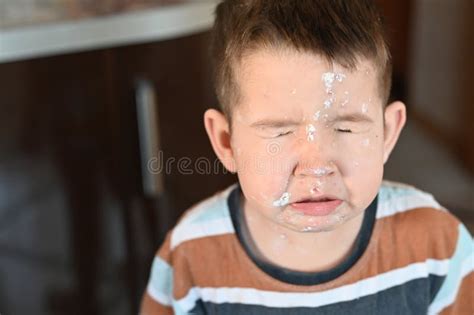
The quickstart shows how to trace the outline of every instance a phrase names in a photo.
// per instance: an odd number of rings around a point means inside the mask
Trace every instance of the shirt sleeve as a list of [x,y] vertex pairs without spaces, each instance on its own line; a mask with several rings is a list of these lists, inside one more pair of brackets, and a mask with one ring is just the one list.
[[460,223],[458,227],[458,238],[455,251],[449,261],[449,265],[447,275],[442,285],[430,306],[428,314],[434,314],[451,315],[460,314],[474,314],[474,242],[472,237],[464,225]]
[[170,259],[170,233],[168,233],[164,243],[160,248],[152,263],[151,271],[147,287],[142,299],[141,306],[140,315],[151,315],[174,314],[172,306],[173,298],[173,270]]

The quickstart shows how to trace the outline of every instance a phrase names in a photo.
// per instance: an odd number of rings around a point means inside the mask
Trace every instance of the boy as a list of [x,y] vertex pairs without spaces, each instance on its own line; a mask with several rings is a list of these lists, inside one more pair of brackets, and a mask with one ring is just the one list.
[[216,92],[223,112],[211,109],[204,114],[205,126],[215,152],[226,168],[238,175],[239,183],[202,202],[188,211],[169,234],[154,260],[149,284],[143,299],[141,314],[406,314],[473,314],[474,263],[472,238],[464,226],[429,195],[411,187],[382,181],[383,168],[405,122],[405,105],[398,101],[387,105],[391,82],[391,62],[380,18],[371,0],[225,0],[217,6],[213,45]]

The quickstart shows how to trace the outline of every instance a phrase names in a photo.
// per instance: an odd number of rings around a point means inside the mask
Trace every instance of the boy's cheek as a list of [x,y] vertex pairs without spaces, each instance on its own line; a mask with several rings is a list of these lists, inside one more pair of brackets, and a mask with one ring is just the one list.
[[239,178],[242,182],[242,184],[254,190],[260,190],[264,195],[273,200],[282,190],[286,189],[293,170],[295,166],[295,157],[282,150],[280,144],[275,142],[269,142],[263,146],[253,147],[253,150],[247,150],[243,151],[236,160],[238,168]]
[[359,135],[355,135],[351,137],[348,137],[342,141],[338,146],[337,153],[339,157],[343,157],[346,164],[352,167],[362,165],[369,163],[374,163],[382,158],[383,154],[383,141],[375,134],[363,134]]
[[361,206],[363,208],[367,206],[374,198],[382,181],[383,173],[383,154],[382,150],[376,149],[354,152],[353,157],[344,159],[340,163],[341,171],[344,183],[348,190],[354,203]]
[[383,144],[377,141],[377,138],[371,138],[375,141],[368,146],[354,145],[356,146],[346,146],[345,152],[341,152],[339,160],[337,164],[345,185],[352,196],[358,200],[354,201],[365,206],[365,203],[371,201],[376,193],[383,177]]
[[366,208],[377,194],[380,186],[382,182],[383,174],[383,167],[377,166],[376,167],[370,166],[363,166],[354,172],[353,176],[346,178],[345,184],[350,194],[351,199],[353,203],[361,209]]
[[275,174],[271,176],[262,175],[261,173],[249,172],[239,174],[239,181],[246,196],[248,198],[259,204],[265,208],[274,208],[273,205],[274,201],[278,199],[285,191],[289,178],[281,174]]

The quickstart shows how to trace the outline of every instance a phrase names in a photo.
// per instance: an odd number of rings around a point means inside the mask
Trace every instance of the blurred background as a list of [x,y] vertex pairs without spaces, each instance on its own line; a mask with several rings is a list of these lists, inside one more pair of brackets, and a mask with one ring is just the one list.
[[[206,108],[217,105],[212,88],[207,50],[215,0],[0,0],[0,311],[1,315],[46,314],[137,314],[140,297],[145,287],[152,258],[166,233],[189,206],[234,182],[235,178],[227,174],[206,175],[202,172],[150,172],[150,158],[156,162],[187,157],[193,162],[202,157],[216,160],[202,125],[202,116]],[[392,98],[404,100],[408,106],[409,122],[386,168],[386,178],[410,183],[430,192],[474,231],[474,21],[469,17],[474,11],[474,2],[469,0],[379,0],[389,28],[395,69]]]

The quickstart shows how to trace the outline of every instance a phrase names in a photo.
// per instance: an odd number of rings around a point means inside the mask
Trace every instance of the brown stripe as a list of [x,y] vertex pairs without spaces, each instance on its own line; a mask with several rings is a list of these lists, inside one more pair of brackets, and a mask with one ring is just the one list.
[[[378,264],[382,267],[379,273],[406,266],[412,263],[422,262],[429,258],[442,260],[452,257],[457,246],[459,221],[453,215],[448,212],[430,208],[419,208],[397,214],[381,219],[387,222],[377,248],[379,260]],[[372,276],[377,273],[371,272],[367,276]]]
[[165,306],[157,302],[151,298],[148,293],[145,293],[142,300],[140,310],[140,315],[174,315],[173,311],[171,307]]
[[292,292],[317,292],[357,282],[357,281],[428,259],[446,259],[452,256],[456,246],[459,221],[449,213],[429,208],[419,208],[380,219],[376,223],[373,236],[366,251],[361,258],[349,271],[339,278],[324,284],[313,286],[297,286],[281,282],[271,277],[259,269],[246,254],[234,234],[228,234],[197,239],[180,244],[173,252],[173,265],[175,272],[175,285],[174,296],[178,299],[184,297],[192,286],[209,287],[244,287],[262,290]]
[[470,314],[474,314],[474,271],[471,271],[468,275],[464,277],[462,282],[457,296],[453,304],[441,311],[440,315]]

